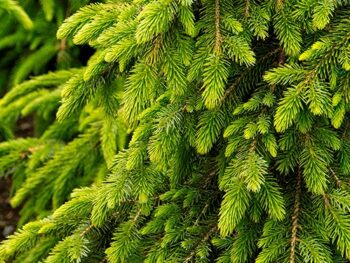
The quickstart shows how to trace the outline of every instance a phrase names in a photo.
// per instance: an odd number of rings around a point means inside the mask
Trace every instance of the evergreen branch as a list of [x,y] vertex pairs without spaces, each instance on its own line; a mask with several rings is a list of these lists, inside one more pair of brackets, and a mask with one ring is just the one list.
[[142,211],[143,210],[139,209],[138,210],[136,214],[132,220],[132,223],[135,224],[136,224],[137,221],[141,215]]
[[342,182],[336,174],[332,168],[329,168],[329,170],[335,181],[337,186],[339,187],[343,186],[343,183]]
[[[217,226],[216,225],[212,227],[211,227],[208,232],[204,235],[202,239],[198,241],[196,245],[193,247],[197,248],[200,245],[208,241],[213,232],[215,232],[217,230]],[[191,262],[191,261],[196,254],[196,250],[195,248],[183,262],[186,263]]]
[[297,235],[298,227],[298,220],[300,212],[300,208],[301,190],[301,184],[302,180],[300,168],[299,168],[297,172],[297,183],[295,191],[294,208],[292,217],[291,221],[292,223],[291,236],[290,245],[291,243],[290,263],[294,263],[295,262],[296,244],[298,239]]
[[[250,67],[250,68],[245,69],[235,80],[226,90],[223,97],[222,98],[221,102],[223,102],[235,91],[236,91],[238,85],[245,79],[248,74],[249,76],[250,71],[254,69],[254,67]],[[265,61],[269,58],[273,56],[277,53],[279,52],[283,52],[283,50],[281,47],[277,47],[277,48],[269,52],[257,60],[257,65],[259,65]]]
[[[58,71],[20,83],[0,100],[0,140],[16,135],[16,120],[25,115],[33,116],[37,139],[16,139],[0,143],[0,176],[12,175],[14,193],[13,204],[23,202],[20,224],[34,217],[42,218],[53,211],[52,216],[10,237],[0,245],[0,261],[31,262],[178,262],[281,262],[330,263],[350,259],[350,200],[346,176],[350,175],[349,107],[350,57],[349,34],[350,29],[348,3],[343,0],[239,0],[210,0],[205,2],[189,0],[105,1],[89,5],[87,0],[69,1],[64,5],[57,0],[25,0],[35,23],[30,34],[0,12],[0,48],[6,52],[0,62],[0,87],[7,87],[9,74],[19,82],[30,74],[37,74],[55,66],[52,59],[58,54],[58,63],[64,55],[79,58],[72,65],[86,64],[87,55],[72,50],[71,44],[87,44],[96,51],[83,69]],[[63,17],[74,11],[73,4],[81,9],[65,20],[58,32],[60,43],[51,35]],[[73,192],[70,200],[61,206],[73,188],[93,184]],[[10,69],[18,59],[17,71]],[[0,0],[0,4],[21,1]],[[122,121],[129,125],[128,136]],[[306,50],[296,61],[301,50]]]
[[209,207],[209,203],[206,203],[199,215],[196,220],[194,224],[194,226],[197,226],[199,223],[201,216],[203,216],[208,208]]
[[89,226],[85,228],[83,232],[80,233],[80,236],[83,237],[84,236],[92,230],[95,226],[91,224]]

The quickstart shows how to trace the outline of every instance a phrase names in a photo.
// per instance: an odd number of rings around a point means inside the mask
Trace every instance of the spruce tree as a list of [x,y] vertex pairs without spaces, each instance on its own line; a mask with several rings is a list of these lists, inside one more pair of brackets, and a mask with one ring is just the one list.
[[[30,217],[37,216],[0,245],[0,262],[128,262],[160,263],[165,262],[291,262],[348,262],[350,258],[350,140],[349,136],[350,26],[350,0],[212,0],[199,1],[181,0],[148,0],[130,1],[116,0],[87,5],[65,20],[56,35],[60,39],[71,39],[77,45],[89,45],[96,50],[84,68],[63,70],[36,77],[15,87],[0,101],[1,119],[23,100],[32,101],[22,112],[57,112],[57,118],[39,138],[13,139],[0,144],[0,167],[7,175],[20,166],[25,172],[13,173],[26,178],[18,179],[12,204],[37,209]],[[46,93],[46,99],[32,100],[41,92]]]

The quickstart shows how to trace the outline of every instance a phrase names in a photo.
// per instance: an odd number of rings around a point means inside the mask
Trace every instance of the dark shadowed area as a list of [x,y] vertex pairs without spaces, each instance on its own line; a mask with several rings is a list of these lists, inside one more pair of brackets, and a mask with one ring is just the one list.
[[8,189],[10,189],[10,184],[11,182],[9,178],[1,178],[0,181],[0,240],[2,240],[7,236],[15,231],[17,222],[19,220],[18,211],[12,208],[9,203],[9,196]]
[[[9,201],[10,197],[9,196],[9,192],[11,188],[11,177],[1,177],[0,180],[0,241],[10,234],[11,234],[15,231],[17,223],[19,219],[19,209],[15,209],[10,206]],[[29,117],[23,118],[18,121],[15,133],[15,137],[23,137],[34,136],[33,119],[30,115]]]

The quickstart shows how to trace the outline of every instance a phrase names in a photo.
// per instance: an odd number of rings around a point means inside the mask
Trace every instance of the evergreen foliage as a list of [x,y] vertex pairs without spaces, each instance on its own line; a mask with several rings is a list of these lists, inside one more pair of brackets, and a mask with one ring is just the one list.
[[0,21],[1,25],[0,34],[0,50],[1,54],[0,69],[0,94],[2,94],[6,88],[20,83],[31,75],[38,75],[57,68],[63,69],[82,65],[78,58],[79,54],[79,50],[73,45],[72,41],[65,39],[58,41],[55,35],[58,26],[63,22],[64,18],[89,2],[86,0],[66,0],[62,1],[54,0],[43,0],[39,1],[31,0],[0,0]]
[[[319,1],[315,0],[209,0],[201,1],[179,0],[150,0],[132,1],[114,0],[84,6],[66,20],[56,33],[59,39],[70,39],[77,45],[87,44],[96,50],[85,67],[63,69],[33,78],[16,85],[0,101],[0,119],[5,127],[13,125],[19,116],[32,115],[40,117],[36,125],[41,130],[35,138],[13,138],[0,144],[0,169],[4,175],[11,175],[14,180],[12,206],[22,205],[22,223],[31,220],[0,245],[0,262],[146,262],[150,263],[171,262],[258,262],[346,262],[350,260],[350,136],[349,131],[350,9],[348,0]],[[14,1],[0,1],[18,18],[23,12]],[[48,1],[43,6],[47,19],[51,5]]]

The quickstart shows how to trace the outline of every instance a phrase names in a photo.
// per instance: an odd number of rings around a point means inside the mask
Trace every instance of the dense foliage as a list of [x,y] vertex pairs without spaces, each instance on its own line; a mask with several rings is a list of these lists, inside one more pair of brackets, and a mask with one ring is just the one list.
[[[6,129],[13,126],[20,115],[35,116],[38,132],[35,137],[9,139],[0,144],[0,169],[4,175],[12,176],[15,185],[11,205],[22,206],[23,222],[31,220],[0,245],[0,263],[11,259],[15,262],[232,262],[347,262],[350,258],[350,136],[349,132],[350,28],[350,1],[344,0],[161,0],[115,1],[86,5],[64,21],[57,33],[58,39],[67,39],[78,45],[90,45],[95,51],[84,67],[62,69],[21,82],[25,77],[18,78],[16,84],[0,101],[0,121]],[[10,10],[14,1],[0,0],[0,5]],[[20,21],[28,27],[28,18],[21,17]]]

